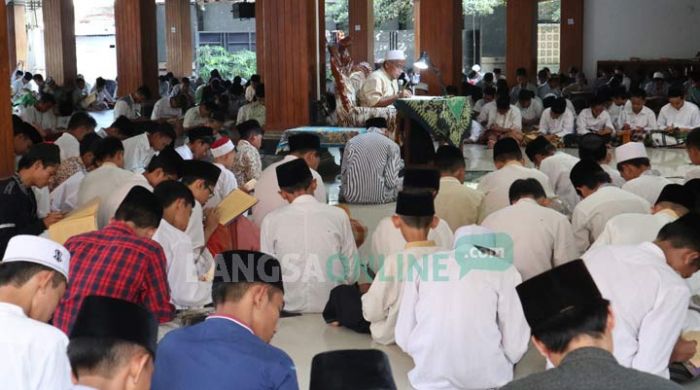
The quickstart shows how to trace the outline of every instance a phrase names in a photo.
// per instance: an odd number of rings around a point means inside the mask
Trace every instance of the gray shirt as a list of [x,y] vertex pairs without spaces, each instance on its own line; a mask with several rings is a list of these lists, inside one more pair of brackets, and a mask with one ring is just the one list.
[[553,389],[584,390],[594,389],[601,390],[622,390],[626,389],[643,390],[666,390],[681,389],[680,386],[670,381],[654,375],[627,368],[619,365],[611,353],[599,348],[587,347],[574,350],[565,356],[558,368],[531,375],[527,377],[513,382],[501,388],[501,390],[526,390],[530,389],[543,390]]

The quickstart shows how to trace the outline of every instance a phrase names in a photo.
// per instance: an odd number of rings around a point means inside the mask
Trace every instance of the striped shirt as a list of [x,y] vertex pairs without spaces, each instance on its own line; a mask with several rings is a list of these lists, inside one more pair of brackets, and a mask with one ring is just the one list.
[[356,204],[382,204],[395,201],[398,193],[399,179],[398,175],[403,166],[398,145],[383,134],[380,129],[370,128],[367,133],[356,136],[346,143],[341,170],[341,186],[340,193],[341,201]]

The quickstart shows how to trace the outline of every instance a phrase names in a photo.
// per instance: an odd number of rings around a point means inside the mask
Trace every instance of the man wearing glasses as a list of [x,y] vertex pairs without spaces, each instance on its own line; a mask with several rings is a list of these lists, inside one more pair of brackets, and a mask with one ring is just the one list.
[[190,160],[184,162],[182,182],[190,189],[195,199],[195,203],[186,231],[192,242],[193,255],[199,278],[203,277],[210,270],[214,260],[212,255],[207,248],[206,244],[219,226],[218,222],[219,218],[215,208],[202,209],[203,207],[214,194],[214,189],[221,173],[220,169],[212,163],[195,160]]
[[393,104],[397,99],[411,97],[411,92],[407,89],[400,89],[397,81],[403,72],[406,65],[406,58],[405,53],[401,50],[389,50],[386,54],[384,61],[379,69],[371,73],[363,85],[358,94],[361,106],[370,107],[386,107]]

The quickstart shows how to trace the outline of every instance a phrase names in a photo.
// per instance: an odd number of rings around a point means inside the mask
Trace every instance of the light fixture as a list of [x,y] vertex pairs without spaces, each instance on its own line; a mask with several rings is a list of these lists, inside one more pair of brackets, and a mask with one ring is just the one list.
[[428,55],[426,51],[423,51],[419,59],[414,63],[414,67],[418,69],[419,70],[425,70],[429,68],[432,64]]
[[447,96],[447,91],[446,86],[443,79],[440,71],[431,61],[427,51],[422,51],[421,55],[418,60],[414,64],[414,68],[420,71],[429,70],[433,72],[436,76],[440,85],[443,96]]

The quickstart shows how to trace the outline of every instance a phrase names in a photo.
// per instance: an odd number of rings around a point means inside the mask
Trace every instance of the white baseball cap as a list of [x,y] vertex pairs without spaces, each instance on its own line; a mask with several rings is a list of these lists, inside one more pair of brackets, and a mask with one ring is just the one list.
[[647,155],[646,149],[643,143],[637,142],[630,142],[620,146],[615,149],[615,156],[617,163],[628,161],[633,159],[644,158],[648,158],[648,153]]
[[70,258],[70,254],[65,247],[53,241],[41,237],[29,235],[19,235],[10,239],[3,258],[2,263],[19,262],[29,262],[42,265],[52,269],[60,273],[68,280]]
[[384,61],[402,61],[406,60],[406,56],[404,51],[402,50],[388,50],[385,56]]
[[663,73],[661,72],[655,72],[653,75],[653,79],[664,79],[665,77]]

